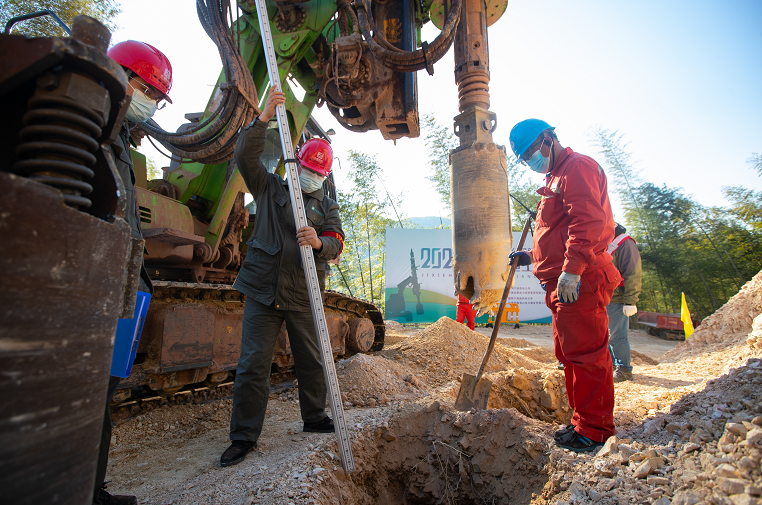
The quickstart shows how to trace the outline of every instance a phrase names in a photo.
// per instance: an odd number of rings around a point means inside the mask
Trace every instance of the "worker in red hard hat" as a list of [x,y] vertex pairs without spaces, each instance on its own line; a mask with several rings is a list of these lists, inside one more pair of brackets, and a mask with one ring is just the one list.
[[546,291],[546,303],[552,313],[555,354],[563,365],[569,402],[574,411],[570,425],[554,433],[557,446],[580,452],[595,450],[615,433],[613,416],[614,400],[613,373],[609,345],[607,306],[621,278],[607,249],[614,237],[614,222],[607,189],[607,178],[602,168],[591,158],[561,146],[553,128],[543,120],[529,119],[516,124],[509,135],[512,150],[520,162],[534,171],[545,175],[545,185],[537,191],[542,197],[538,207],[532,251],[514,251],[509,257],[519,259],[519,265],[534,264],[533,271]]
[[[108,56],[121,65],[128,78],[127,95],[131,97],[122,127],[117,138],[110,147],[111,155],[124,186],[126,201],[125,217],[131,228],[131,247],[142,250],[144,245],[134,187],[135,176],[130,148],[137,145],[131,134],[137,125],[151,118],[157,109],[162,107],[165,100],[171,103],[168,94],[172,85],[172,68],[170,62],[162,52],[147,43],[129,40],[115,45],[109,49]],[[111,436],[111,420],[110,405],[121,379],[112,376],[109,380],[96,475],[93,503],[101,505],[137,505],[136,496],[111,495],[105,489],[105,480]],[[145,269],[142,265],[137,290],[152,293],[153,289],[150,279]]]
[[299,180],[308,226],[296,229],[287,181],[267,171],[261,160],[265,145],[265,135],[269,120],[274,114],[277,106],[285,102],[285,93],[271,90],[261,114],[241,131],[235,150],[235,158],[241,174],[257,205],[256,217],[246,257],[233,286],[246,295],[240,359],[237,367],[230,430],[231,445],[222,454],[220,464],[224,467],[239,463],[256,445],[262,430],[269,394],[269,379],[274,351],[281,328],[285,322],[299,384],[299,403],[305,432],[332,433],[335,427],[325,410],[327,392],[300,251],[301,246],[309,246],[313,253],[321,291],[325,288],[327,262],[339,256],[343,248],[344,233],[341,226],[338,204],[325,194],[323,183],[331,170],[333,155],[329,143],[321,139],[311,139],[304,143],[298,152]]

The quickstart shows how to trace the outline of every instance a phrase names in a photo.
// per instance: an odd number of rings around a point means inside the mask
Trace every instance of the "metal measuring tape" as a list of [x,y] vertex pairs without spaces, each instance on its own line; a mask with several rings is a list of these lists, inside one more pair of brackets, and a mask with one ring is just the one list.
[[[348,474],[354,471],[355,467],[335,368],[313,254],[311,245],[300,246],[302,262],[305,273],[313,319],[318,338],[324,374],[330,400],[330,408],[333,419],[340,457],[343,469]],[[308,225],[302,198],[295,159],[286,112],[285,103],[277,106],[276,113],[287,176],[290,197],[297,230]],[[282,91],[266,6],[266,0],[256,0],[260,31],[265,50],[266,61],[272,89]]]

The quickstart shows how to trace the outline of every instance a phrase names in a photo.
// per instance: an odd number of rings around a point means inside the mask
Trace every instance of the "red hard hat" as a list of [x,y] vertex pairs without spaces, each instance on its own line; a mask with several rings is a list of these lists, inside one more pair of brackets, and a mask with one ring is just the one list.
[[332,149],[329,143],[323,139],[319,138],[314,138],[307,141],[303,144],[298,152],[297,157],[301,165],[326,177],[331,173],[333,157]]
[[133,71],[148,83],[164,94],[166,99],[171,103],[168,94],[172,85],[172,68],[170,62],[163,53],[151,45],[139,41],[129,40],[115,45],[108,50],[108,56],[124,67]]

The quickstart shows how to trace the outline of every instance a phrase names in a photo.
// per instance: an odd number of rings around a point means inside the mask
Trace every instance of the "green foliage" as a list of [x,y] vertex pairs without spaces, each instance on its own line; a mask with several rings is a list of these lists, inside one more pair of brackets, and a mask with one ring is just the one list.
[[163,173],[162,169],[158,168],[155,162],[151,158],[146,157],[146,162],[147,180],[163,179]]
[[[3,0],[0,4],[0,20],[3,28],[10,18],[43,10],[50,10],[56,13],[70,28],[75,15],[86,15],[97,19],[103,23],[113,32],[116,28],[114,20],[121,11],[119,0]],[[67,36],[64,30],[49,16],[22,21],[13,26],[11,33],[16,34],[22,34],[33,37]]]
[[348,174],[353,187],[338,189],[338,200],[345,238],[344,248],[339,266],[327,280],[327,288],[370,301],[384,311],[385,262],[385,229],[406,225],[401,216],[397,216],[395,208],[399,208],[402,200],[401,196],[393,197],[382,189],[380,177],[381,169],[378,165],[376,157],[350,150],[349,158],[351,167]]
[[643,262],[643,288],[638,306],[643,310],[661,312],[680,312],[681,291],[685,293],[690,308],[705,317],[711,314],[739,290],[741,286],[762,269],[762,227],[758,226],[762,218],[762,195],[742,187],[724,188],[726,196],[732,205],[728,208],[705,207],[678,188],[660,187],[642,180],[634,169],[621,134],[598,128],[592,135],[593,142],[598,146],[608,178],[610,193],[618,197],[625,211],[624,225],[638,244]]
[[429,162],[432,172],[427,178],[434,183],[435,189],[446,209],[451,210],[451,195],[450,178],[449,155],[451,150],[458,146],[457,139],[450,129],[439,124],[433,114],[430,113],[423,116],[423,130],[426,134],[425,140],[429,156]]

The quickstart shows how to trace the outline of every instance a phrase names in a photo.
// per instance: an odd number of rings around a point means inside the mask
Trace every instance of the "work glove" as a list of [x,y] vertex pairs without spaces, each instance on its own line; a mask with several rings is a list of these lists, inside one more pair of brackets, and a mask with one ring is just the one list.
[[530,253],[526,251],[513,251],[509,256],[509,258],[512,262],[514,258],[518,258],[517,266],[525,266],[529,265],[533,263],[532,257]]
[[558,279],[557,294],[561,303],[573,303],[578,299],[581,276],[564,272],[562,272]]
[[623,308],[623,313],[628,317],[630,317],[636,314],[637,314],[638,310],[636,306],[632,305],[624,305]]

